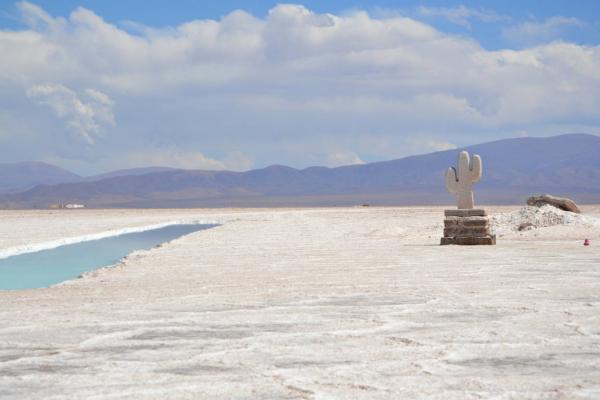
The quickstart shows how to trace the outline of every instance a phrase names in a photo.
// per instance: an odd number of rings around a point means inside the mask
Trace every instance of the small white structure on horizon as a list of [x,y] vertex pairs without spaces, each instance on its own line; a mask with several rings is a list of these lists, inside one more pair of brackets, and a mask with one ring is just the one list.
[[69,203],[64,206],[64,208],[70,209],[74,209],[85,208],[85,205],[81,204]]

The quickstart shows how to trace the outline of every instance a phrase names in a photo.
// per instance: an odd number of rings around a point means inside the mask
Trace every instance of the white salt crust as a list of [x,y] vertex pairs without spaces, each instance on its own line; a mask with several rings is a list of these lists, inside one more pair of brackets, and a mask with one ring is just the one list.
[[[117,265],[52,288],[20,291],[0,291],[0,398],[5,399],[276,399],[599,399],[600,393],[600,228],[596,225],[558,225],[507,234],[494,246],[439,246],[444,220],[443,207],[399,208],[357,208],[274,210],[90,210],[74,213],[0,211],[0,244],[5,247],[29,245],[137,226],[148,226],[176,221],[218,221],[221,226],[187,235],[152,250],[136,252]],[[513,212],[519,209],[486,207],[491,216]],[[584,217],[599,217],[600,207],[586,207]],[[589,238],[591,246],[583,247],[581,238]]]

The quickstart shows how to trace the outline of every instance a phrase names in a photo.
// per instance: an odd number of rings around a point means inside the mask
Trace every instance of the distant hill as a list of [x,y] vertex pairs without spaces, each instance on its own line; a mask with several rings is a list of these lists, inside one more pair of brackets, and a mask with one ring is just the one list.
[[[94,207],[206,207],[245,206],[306,206],[368,204],[377,205],[416,205],[451,204],[455,200],[444,188],[443,174],[447,167],[456,164],[457,154],[462,148],[409,157],[396,160],[335,168],[313,167],[300,170],[283,166],[274,166],[245,172],[168,170],[135,175],[115,176],[89,182],[78,182],[41,186],[16,194],[1,196],[0,205],[7,207],[45,207],[56,202],[75,202]],[[501,140],[467,147],[468,152],[482,155],[484,167],[483,180],[476,185],[476,202],[486,204],[524,204],[527,195],[538,193],[549,193],[569,196],[580,202],[600,202],[600,137],[586,134],[571,134],[546,138],[520,138]]]
[[33,187],[42,184],[50,185],[67,182],[76,182],[81,180],[80,176],[61,168],[42,162],[20,162],[16,163],[0,163],[0,193],[15,192],[22,191]]
[[43,162],[36,162],[0,163],[0,193],[10,193],[21,192],[39,185],[53,185],[61,183],[90,182],[114,177],[142,175],[143,174],[176,170],[175,168],[163,167],[149,167],[117,170],[97,175],[87,177],[83,177],[62,168]]
[[144,167],[142,168],[123,169],[100,174],[91,176],[83,178],[86,181],[96,181],[109,178],[124,176],[134,176],[158,172],[172,171],[177,170],[176,168],[164,167]]

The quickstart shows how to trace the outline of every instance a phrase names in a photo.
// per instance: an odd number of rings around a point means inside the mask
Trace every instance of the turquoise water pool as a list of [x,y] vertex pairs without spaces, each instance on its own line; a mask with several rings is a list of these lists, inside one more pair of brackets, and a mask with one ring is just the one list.
[[153,247],[190,233],[214,227],[216,225],[198,224],[179,224],[140,232],[128,233],[96,240],[86,241],[62,246],[52,249],[12,256],[4,259],[0,259],[0,290],[12,290],[47,287],[77,277],[83,273],[114,264],[127,255],[136,250],[149,249]]

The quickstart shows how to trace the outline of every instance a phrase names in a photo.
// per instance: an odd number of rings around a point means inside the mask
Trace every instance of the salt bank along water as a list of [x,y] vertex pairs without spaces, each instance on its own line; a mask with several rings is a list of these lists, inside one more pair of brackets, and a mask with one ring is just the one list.
[[0,290],[15,290],[47,287],[79,276],[83,273],[115,264],[121,259],[136,250],[146,250],[161,244],[191,233],[211,228],[217,224],[173,224],[157,228],[113,235],[99,239],[81,241],[52,248],[10,256],[0,260]]

